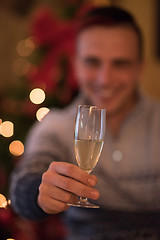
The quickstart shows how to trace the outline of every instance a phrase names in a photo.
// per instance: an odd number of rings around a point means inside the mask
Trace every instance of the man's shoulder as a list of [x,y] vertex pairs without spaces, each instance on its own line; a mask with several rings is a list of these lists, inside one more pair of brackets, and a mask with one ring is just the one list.
[[64,118],[67,119],[71,118],[69,119],[71,119],[75,117],[77,109],[77,107],[79,104],[83,104],[84,102],[83,97],[80,95],[78,95],[70,104],[63,108],[56,108],[52,107],[50,110],[50,111],[44,119],[47,120],[55,120],[53,121],[57,120],[61,121],[62,120],[63,122]]
[[151,96],[147,96],[145,99],[145,108],[144,108],[146,115],[145,113],[146,120],[147,118],[150,123],[151,124],[158,127],[159,129],[160,123],[160,101],[159,99],[155,99],[155,98]]
[[151,96],[147,96],[146,98],[145,96],[146,103],[146,107],[147,105],[148,109],[151,109],[149,110],[155,113],[159,113],[160,115],[160,99],[157,99]]
[[56,108],[52,107],[47,115],[45,116],[40,125],[47,128],[55,129],[61,127],[61,128],[72,125],[74,124],[77,108],[78,104],[82,104],[82,100],[83,101],[79,96],[73,100],[69,105],[63,108]]

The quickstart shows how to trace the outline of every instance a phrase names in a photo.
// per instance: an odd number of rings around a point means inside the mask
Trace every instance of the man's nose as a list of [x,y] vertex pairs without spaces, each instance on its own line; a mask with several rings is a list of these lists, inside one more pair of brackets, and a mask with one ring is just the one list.
[[99,70],[98,75],[98,79],[99,83],[100,83],[106,86],[107,86],[108,84],[109,86],[112,81],[112,77],[113,73],[112,68],[110,65],[103,65],[105,66],[101,66],[101,68]]

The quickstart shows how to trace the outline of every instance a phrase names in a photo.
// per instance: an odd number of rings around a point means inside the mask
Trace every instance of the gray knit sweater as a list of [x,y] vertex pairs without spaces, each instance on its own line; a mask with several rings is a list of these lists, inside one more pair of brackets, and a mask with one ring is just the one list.
[[[70,234],[67,239],[82,240],[96,239],[100,240],[105,239],[138,239],[143,236],[141,239],[160,239],[160,146],[160,104],[154,102],[145,96],[142,96],[138,104],[126,119],[122,126],[118,136],[114,139],[107,128],[104,147],[99,161],[94,170],[94,174],[98,177],[98,181],[97,188],[100,192],[100,198],[95,202],[101,206],[100,210],[83,209],[72,207],[63,214],[66,223],[70,230]],[[11,177],[10,194],[12,205],[16,212],[22,216],[31,219],[39,219],[47,215],[38,207],[37,202],[38,188],[41,181],[42,173],[47,170],[49,164],[53,161],[64,161],[76,164],[73,144],[74,124],[77,105],[85,103],[85,101],[82,97],[78,97],[72,104],[63,110],[53,108],[43,121],[34,125],[29,134],[26,142],[24,155],[20,163],[14,171]],[[146,238],[146,234],[151,237]]]

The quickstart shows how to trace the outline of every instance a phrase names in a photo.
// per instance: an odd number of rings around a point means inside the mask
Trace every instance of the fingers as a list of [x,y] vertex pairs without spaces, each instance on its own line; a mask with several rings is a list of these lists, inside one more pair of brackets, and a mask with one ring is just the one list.
[[[62,193],[63,191],[64,190],[75,195],[76,195],[93,199],[95,199],[99,198],[99,192],[95,189],[94,188],[83,183],[76,180],[70,177],[67,177],[58,173],[54,171],[53,172],[49,171],[45,172],[42,177],[43,187],[48,185],[48,190],[46,191],[46,195],[53,187],[53,186],[61,189],[62,191],[59,191],[59,196],[57,193],[54,188],[54,190],[55,196],[52,195],[53,198],[54,196],[57,200],[61,200],[63,199],[59,197]],[[85,181],[88,183],[88,180],[89,174],[84,172]],[[77,176],[79,172],[79,168],[76,166],[75,170],[78,171]],[[90,176],[92,177],[91,180],[92,182],[92,179],[95,179],[95,176]],[[83,170],[80,169],[80,173],[82,171],[83,173]],[[81,174],[81,178],[83,175],[84,174]],[[70,175],[73,177],[73,174]],[[87,179],[86,177],[87,175]]]
[[53,184],[59,188],[64,189],[64,190],[79,196],[95,199],[97,199],[99,196],[99,192],[97,190],[78,181],[75,181],[75,179],[60,175],[61,174],[56,174],[54,175]]
[[96,176],[92,175],[89,175],[88,173],[81,169],[77,166],[72,164],[60,162],[52,162],[50,166],[50,170],[58,174],[54,174],[54,178],[52,178],[52,183],[58,187],[70,192],[71,192],[79,196],[88,197],[88,198],[97,199],[99,196],[99,192],[95,189],[90,187],[95,186],[96,182],[97,184],[97,180]]
[[48,214],[54,214],[64,211],[65,211],[70,207],[67,204],[52,198],[48,197],[48,195],[39,195],[38,198],[38,204],[42,209],[42,210]]
[[62,189],[51,185],[47,185],[43,184],[43,185],[44,186],[40,185],[39,190],[40,194],[45,196],[46,195],[50,198],[51,198],[64,203],[73,203],[77,201],[78,199],[79,198],[75,195]]
[[42,183],[39,188],[38,203],[38,204],[43,210],[44,211],[49,214],[55,214],[66,210],[70,207],[66,204],[69,203],[75,203],[78,199],[78,197],[71,193],[65,191],[61,189],[54,186]]
[[38,205],[47,213],[56,213],[64,211],[69,208],[66,203],[74,203],[78,200],[78,196],[87,198],[96,199],[99,197],[99,193],[94,187],[97,182],[96,176],[90,175],[81,169],[77,166],[68,163],[58,162],[54,162],[50,164],[48,169],[42,176],[42,181],[39,188]]
[[96,176],[92,175],[89,175],[88,173],[81,169],[77,166],[72,164],[60,162],[54,162],[50,164],[50,169],[57,172],[58,173],[62,175],[67,176],[76,180],[86,185],[91,186],[95,186],[97,182],[97,180]]

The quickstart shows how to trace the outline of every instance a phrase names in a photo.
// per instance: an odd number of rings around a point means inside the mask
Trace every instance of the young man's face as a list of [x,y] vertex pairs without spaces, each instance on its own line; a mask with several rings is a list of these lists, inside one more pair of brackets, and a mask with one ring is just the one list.
[[142,64],[139,59],[139,51],[138,40],[135,32],[129,28],[125,27],[108,27],[94,26],[96,27],[89,28],[81,32],[77,40],[77,50],[75,64],[76,73],[79,84],[82,90],[92,104],[105,108],[110,115],[115,114],[127,107],[129,108],[133,105],[135,93],[137,87]]

